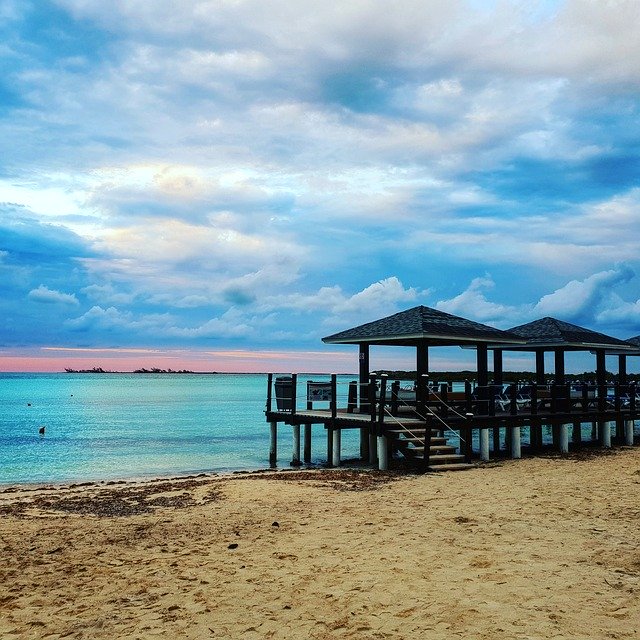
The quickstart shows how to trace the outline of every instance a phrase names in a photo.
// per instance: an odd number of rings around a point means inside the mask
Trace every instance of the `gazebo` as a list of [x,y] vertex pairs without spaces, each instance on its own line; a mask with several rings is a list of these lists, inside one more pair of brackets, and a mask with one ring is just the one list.
[[[545,317],[522,325],[513,327],[508,331],[526,341],[524,345],[501,344],[493,345],[495,369],[501,373],[502,367],[502,352],[506,350],[513,351],[531,351],[535,353],[536,361],[536,384],[545,385],[545,352],[554,353],[554,383],[556,390],[565,384],[565,355],[567,351],[585,351],[596,354],[596,385],[601,389],[606,383],[606,365],[605,358],[607,353],[632,354],[636,351],[628,342],[570,323],[551,317]],[[608,422],[602,422],[600,432],[601,441],[604,446],[610,446],[610,427]],[[557,427],[554,431],[554,440],[561,438],[560,431]],[[501,382],[501,377],[499,373],[496,377],[496,382]],[[568,445],[561,445],[560,449],[567,449]],[[623,370],[626,379],[626,365]],[[625,362],[621,357],[620,362]]]
[[536,356],[536,382],[543,385],[545,372],[544,357],[545,352],[553,352],[555,360],[554,374],[556,383],[563,384],[565,379],[565,352],[570,351],[586,351],[596,353],[596,382],[603,385],[606,381],[605,355],[613,349],[623,353],[633,353],[633,348],[628,342],[573,324],[551,317],[545,317],[526,324],[513,327],[508,330],[525,340],[527,344],[518,346],[507,345],[493,346],[499,360],[503,350],[534,351]]
[[488,384],[488,346],[497,342],[515,347],[526,344],[525,340],[518,335],[425,306],[418,306],[402,312],[331,335],[322,339],[325,344],[353,344],[359,346],[359,380],[361,384],[368,384],[370,372],[370,347],[374,345],[381,346],[405,346],[414,348],[416,352],[416,363],[417,381],[421,380],[422,376],[429,373],[429,347],[457,346],[466,348],[475,347],[477,364],[478,384],[483,386]]

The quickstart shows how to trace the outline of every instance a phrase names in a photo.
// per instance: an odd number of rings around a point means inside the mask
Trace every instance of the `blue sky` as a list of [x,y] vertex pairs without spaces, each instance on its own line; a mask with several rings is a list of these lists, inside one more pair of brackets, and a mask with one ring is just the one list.
[[[421,303],[503,328],[548,315],[624,338],[640,334],[640,4],[634,0],[545,2],[459,0],[312,2],[237,0],[112,0],[0,0],[0,369],[57,366],[64,361],[106,364],[116,356],[134,363],[190,363],[200,369],[329,369],[344,356],[322,346],[320,337]],[[431,365],[446,367],[466,361],[448,353]]]

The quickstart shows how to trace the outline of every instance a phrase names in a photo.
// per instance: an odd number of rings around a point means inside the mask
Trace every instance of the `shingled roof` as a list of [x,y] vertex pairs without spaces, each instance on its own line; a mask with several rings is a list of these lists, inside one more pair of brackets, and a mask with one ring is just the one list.
[[534,347],[563,348],[567,350],[578,350],[609,349],[614,348],[624,351],[632,351],[629,341],[625,341],[566,322],[550,317],[546,317],[535,321],[509,329],[510,332],[527,340],[527,347],[509,347],[507,348],[524,349]]
[[457,316],[424,306],[418,306],[402,312],[331,335],[322,339],[326,344],[354,344],[367,343],[372,344],[410,346],[422,343],[437,345],[467,345],[475,343],[493,343],[497,341],[513,344],[523,344],[522,339],[510,333]]
[[640,336],[636,336],[626,340],[626,342],[630,344],[635,347],[640,347]]

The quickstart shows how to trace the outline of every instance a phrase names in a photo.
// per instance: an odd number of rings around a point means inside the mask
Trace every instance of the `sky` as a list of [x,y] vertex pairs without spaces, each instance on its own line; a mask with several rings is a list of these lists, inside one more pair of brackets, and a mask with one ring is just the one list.
[[[640,5],[636,0],[393,0],[307,0],[0,0],[0,371],[94,367],[128,371],[140,367],[229,371],[356,371],[356,347],[323,346],[321,337],[421,304],[504,329],[548,315],[624,339],[640,334]],[[473,354],[460,350],[433,350],[431,369],[448,369],[473,364]],[[410,366],[415,355],[383,350],[372,355],[372,366]],[[526,355],[506,357],[505,368],[534,367]]]

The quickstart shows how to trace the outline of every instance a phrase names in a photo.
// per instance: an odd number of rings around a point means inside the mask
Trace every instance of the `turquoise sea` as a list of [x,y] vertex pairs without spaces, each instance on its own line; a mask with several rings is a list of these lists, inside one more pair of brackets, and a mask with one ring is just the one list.
[[[264,417],[268,377],[260,374],[150,374],[0,373],[0,484],[73,482],[138,478],[208,472],[267,469],[269,453],[269,426]],[[291,460],[291,428],[279,426],[278,465],[286,468]],[[313,463],[326,463],[326,437],[323,427],[314,426],[312,444]],[[343,436],[343,458],[358,457],[359,438],[356,430]],[[301,389],[307,378],[299,376]],[[45,426],[45,435],[39,435],[40,426]],[[349,375],[340,381],[345,383],[354,377]],[[328,379],[321,376],[309,376],[315,380]]]

